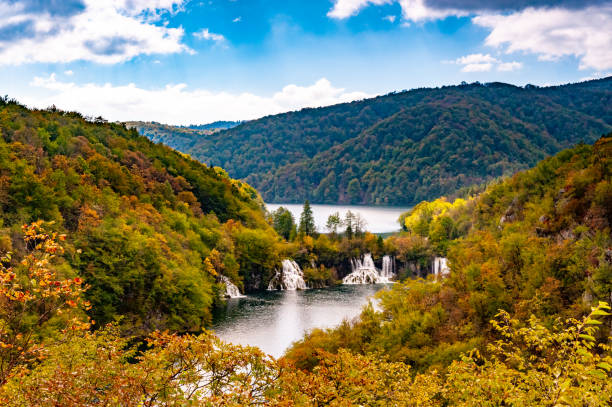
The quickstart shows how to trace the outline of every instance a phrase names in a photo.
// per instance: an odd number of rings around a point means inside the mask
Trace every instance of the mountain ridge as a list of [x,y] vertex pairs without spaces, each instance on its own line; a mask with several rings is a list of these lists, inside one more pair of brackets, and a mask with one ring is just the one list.
[[[451,195],[461,188],[483,183],[534,165],[543,158],[582,141],[592,143],[601,135],[612,130],[612,76],[604,79],[542,88],[531,85],[520,87],[499,82],[416,89],[353,102],[268,116],[202,137],[191,137],[188,143],[179,143],[166,136],[164,142],[210,165],[224,167],[232,177],[243,179],[260,191],[265,201],[295,203],[308,199],[315,203],[410,205],[442,195]],[[453,160],[458,166],[452,166],[446,160]]]

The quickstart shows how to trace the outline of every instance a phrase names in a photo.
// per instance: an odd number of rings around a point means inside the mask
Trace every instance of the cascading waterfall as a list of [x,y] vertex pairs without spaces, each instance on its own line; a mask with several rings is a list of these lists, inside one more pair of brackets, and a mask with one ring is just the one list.
[[[343,284],[368,284],[391,283],[390,279],[393,275],[392,271],[387,276],[391,263],[391,259],[387,260],[388,263],[386,271],[382,272],[375,267],[371,254],[364,254],[363,261],[360,259],[352,259],[351,263],[352,265],[352,271],[350,274],[343,278]],[[383,257],[383,269],[385,266],[385,261]]]
[[450,273],[450,269],[448,266],[447,258],[443,257],[435,257],[432,266],[432,272],[435,276],[439,277],[443,277],[448,275]]
[[268,290],[303,290],[308,289],[304,280],[304,275],[298,264],[294,261],[289,259],[282,260],[282,272],[277,271],[275,275],[269,283]]
[[393,277],[394,277],[394,262],[395,264],[394,258],[388,255],[383,256],[382,267],[382,271],[381,276],[386,278],[389,279]]
[[222,275],[220,278],[221,282],[224,283],[226,288],[225,293],[225,297],[230,298],[234,298],[245,297],[240,292],[237,286],[233,284],[229,278],[225,276]]

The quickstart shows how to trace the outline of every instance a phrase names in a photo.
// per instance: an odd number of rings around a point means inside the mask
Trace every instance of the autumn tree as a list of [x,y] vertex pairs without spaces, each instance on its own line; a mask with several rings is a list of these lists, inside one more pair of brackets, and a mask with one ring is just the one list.
[[46,232],[42,221],[23,226],[25,256],[14,265],[10,253],[5,253],[0,260],[0,386],[18,371],[45,357],[45,348],[43,344],[46,335],[54,335],[54,331],[65,334],[75,331],[89,328],[89,323],[80,310],[89,308],[89,303],[80,298],[84,288],[80,277],[67,278],[58,274],[54,264],[64,252],[59,242],[65,237],[55,232]]

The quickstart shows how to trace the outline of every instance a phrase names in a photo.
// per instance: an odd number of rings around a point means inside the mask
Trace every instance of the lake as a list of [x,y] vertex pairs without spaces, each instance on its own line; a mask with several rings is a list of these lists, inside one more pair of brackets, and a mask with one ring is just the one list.
[[360,314],[361,309],[376,292],[389,286],[382,284],[375,285],[343,285],[322,289],[312,289],[300,291],[270,291],[241,298],[228,299],[225,306],[215,310],[211,329],[224,341],[236,344],[256,346],[274,357],[280,357],[292,343],[302,338],[305,333],[315,328],[328,328],[336,326],[346,319],[352,319]]
[[[327,205],[311,204],[316,225],[319,232],[327,232],[325,225],[329,216],[333,213],[339,212],[343,218],[349,209],[352,213],[359,213],[366,222],[366,230],[375,233],[385,233],[398,231],[400,228],[398,221],[399,216],[411,208],[405,207],[392,207],[370,206],[346,205]],[[265,207],[271,212],[282,206],[289,210],[294,216],[296,223],[299,223],[299,219],[302,211],[303,205],[299,204],[287,204],[269,203]]]

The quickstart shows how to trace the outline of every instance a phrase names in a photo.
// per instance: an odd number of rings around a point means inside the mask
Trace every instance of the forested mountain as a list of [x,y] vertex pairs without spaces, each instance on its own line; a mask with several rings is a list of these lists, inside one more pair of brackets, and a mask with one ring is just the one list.
[[221,273],[241,287],[256,289],[273,274],[278,259],[275,250],[279,238],[264,218],[263,204],[257,192],[245,183],[231,179],[222,170],[210,168],[161,144],[155,144],[121,124],[85,121],[79,114],[52,110],[29,110],[13,101],[0,98],[0,253],[13,252],[13,261],[18,261],[25,248],[18,236],[22,225],[40,220],[53,223],[47,227],[68,236],[61,274],[82,278],[89,287],[85,295],[92,305],[91,317],[103,325],[122,315],[121,325],[127,332],[142,333],[157,329],[170,329],[176,331],[199,331],[209,320],[211,307],[223,288],[218,282]]
[[[83,314],[92,306],[82,298],[85,287],[79,277],[71,275],[72,257],[81,255],[72,243],[44,229],[52,225],[35,222],[0,240],[4,246],[15,240],[19,262],[2,250],[0,260],[0,404],[7,406],[235,406],[434,406],[609,406],[612,402],[612,350],[609,342],[611,310],[607,300],[612,289],[612,262],[610,226],[612,222],[612,137],[602,137],[594,146],[580,145],[541,162],[537,167],[491,186],[479,196],[464,200],[423,202],[403,217],[405,232],[386,240],[379,249],[411,261],[443,252],[449,256],[451,271],[445,278],[409,279],[379,292],[377,307],[366,305],[359,318],[329,330],[313,330],[278,361],[253,347],[226,344],[207,331],[194,335],[163,331],[143,337],[126,336],[112,324],[100,328]],[[12,118],[16,126],[6,131],[12,144],[0,144],[0,155],[12,148],[17,166],[27,158],[39,157],[30,179],[50,171],[44,152],[18,144],[28,132],[19,131],[24,117],[28,123],[43,125],[42,118],[62,122],[72,115],[20,110],[20,117],[1,109],[0,119]],[[85,127],[81,136],[106,158],[123,128],[103,124]],[[328,251],[306,234],[298,237],[299,252]],[[317,236],[318,242],[341,247],[357,239],[334,234]],[[128,221],[121,231],[127,233],[136,220],[131,215],[112,214]],[[54,136],[58,148],[71,152],[75,145]],[[127,146],[150,145],[129,132]],[[181,289],[169,279],[162,288],[176,296]],[[128,212],[140,199],[123,197],[123,210]],[[71,162],[72,155],[55,154],[53,163]],[[45,180],[50,184],[63,178],[59,170]],[[117,262],[132,253],[116,248]],[[157,216],[151,207],[139,217],[146,219]],[[366,232],[361,243],[378,245]],[[226,231],[241,228],[233,221],[226,222]],[[189,246],[194,241],[187,232],[182,245]],[[106,263],[111,260],[109,253],[97,252]],[[104,284],[111,282],[101,271],[97,276]],[[101,203],[114,202],[109,190]],[[3,158],[3,181],[6,186],[7,166]],[[86,173],[83,189],[92,189]],[[167,149],[157,146],[143,154]],[[92,165],[91,155],[82,160]],[[123,271],[135,281],[133,272]],[[248,242],[257,247],[259,239]],[[232,246],[231,238],[223,246]]]
[[135,128],[140,134],[145,136],[156,143],[162,143],[180,151],[188,151],[200,140],[218,131],[229,129],[237,126],[242,122],[228,121],[217,121],[209,124],[182,126],[174,126],[153,122],[132,121],[130,122],[125,122],[126,127],[131,128]]
[[192,125],[186,126],[187,128],[195,130],[201,130],[218,131],[224,129],[230,129],[235,127],[242,123],[240,121],[216,121],[208,124]]
[[[327,352],[337,353],[340,348],[363,354],[386,355],[390,360],[408,364],[416,370],[445,369],[462,354],[476,348],[486,356],[495,340],[506,340],[491,322],[502,309],[506,312],[502,317],[510,330],[532,325],[536,318],[548,327],[555,326],[560,319],[581,317],[600,301],[609,301],[612,292],[612,133],[591,145],[581,145],[544,160],[534,168],[490,186],[477,197],[450,202],[444,199],[419,204],[403,217],[405,232],[385,240],[384,252],[395,255],[399,262],[422,262],[440,254],[448,256],[451,273],[444,279],[415,279],[394,285],[392,290],[381,292],[377,310],[367,306],[357,322],[348,322],[328,331],[316,330],[290,350],[288,356],[301,367],[310,368],[325,360]],[[605,342],[611,326],[603,326],[604,330],[598,338]],[[546,358],[540,368],[546,369],[553,359]],[[537,349],[547,355],[552,345]],[[494,391],[488,396],[504,398],[503,394]],[[526,405],[549,405],[543,402]]]
[[452,193],[462,187],[477,184],[533,166],[541,159],[581,141],[591,143],[612,129],[612,78],[544,88],[532,86],[518,87],[501,83],[476,84],[407,91],[356,102],[271,116],[244,123],[232,129],[186,141],[182,136],[155,138],[212,166],[221,166],[233,177],[244,179],[256,188],[267,202],[303,202],[306,198],[316,203],[336,203],[406,205]]
[[214,132],[208,129],[196,129],[185,127],[167,125],[155,122],[146,122],[134,121],[132,122],[125,122],[126,128],[135,128],[141,135],[145,136],[155,143],[162,143],[180,151],[187,151],[193,147],[200,138],[206,137]]

